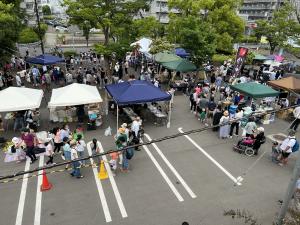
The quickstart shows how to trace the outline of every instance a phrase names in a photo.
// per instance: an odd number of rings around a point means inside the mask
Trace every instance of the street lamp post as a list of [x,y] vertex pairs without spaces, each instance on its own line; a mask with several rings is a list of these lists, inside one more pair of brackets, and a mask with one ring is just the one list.
[[34,5],[36,17],[37,23],[38,35],[41,43],[41,47],[42,53],[43,54],[45,53],[44,49],[43,38],[41,34],[40,19],[39,15],[38,8],[37,0],[34,0]]

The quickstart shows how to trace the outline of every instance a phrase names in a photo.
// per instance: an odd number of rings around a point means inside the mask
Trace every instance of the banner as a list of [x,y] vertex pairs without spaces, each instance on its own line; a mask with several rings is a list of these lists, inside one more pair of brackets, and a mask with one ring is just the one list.
[[246,59],[248,51],[248,48],[243,47],[239,47],[236,58],[236,60],[232,75],[235,77],[239,76],[241,71],[241,69]]

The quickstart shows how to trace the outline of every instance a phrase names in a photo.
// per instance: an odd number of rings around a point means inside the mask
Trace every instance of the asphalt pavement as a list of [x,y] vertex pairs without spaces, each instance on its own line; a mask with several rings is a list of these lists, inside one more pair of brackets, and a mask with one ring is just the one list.
[[[232,151],[233,144],[237,142],[237,138],[224,140],[218,138],[216,133],[209,130],[200,133],[181,137],[161,142],[142,148],[140,152],[136,152],[130,163],[130,172],[126,173],[117,172],[115,177],[108,171],[109,179],[99,180],[97,176],[97,168],[90,167],[81,169],[84,179],[72,178],[67,171],[49,174],[48,179],[53,184],[53,188],[46,192],[39,192],[41,176],[0,185],[1,204],[0,208],[1,224],[12,225],[94,225],[102,224],[125,225],[176,225],[186,221],[193,225],[222,225],[243,224],[223,215],[224,211],[237,209],[249,211],[263,225],[272,224],[280,206],[277,201],[283,197],[288,184],[295,160],[293,155],[287,167],[279,167],[270,161],[271,143],[268,142],[262,146],[258,157],[248,157]],[[172,116],[171,128],[156,126],[150,120],[145,122],[145,140],[153,139],[180,132],[179,127],[184,131],[204,127],[189,110],[188,97],[181,95],[176,95]],[[104,152],[114,148],[113,136],[105,137],[104,132],[105,128],[111,126],[115,132],[115,115],[109,115],[101,128],[95,131],[86,131],[84,140],[88,142],[95,137],[100,141]],[[17,164],[3,162],[4,153],[0,158],[0,176],[26,169],[25,162]],[[287,127],[288,123],[277,119],[275,123],[265,126],[267,135],[280,132]],[[30,170],[42,164],[42,156],[38,162],[29,166]],[[244,177],[242,183],[237,185],[236,179],[240,176]],[[62,159],[57,155],[54,161],[58,162]],[[55,126],[44,121],[44,126]],[[260,155],[260,160],[251,168]],[[7,136],[13,135],[8,132]]]

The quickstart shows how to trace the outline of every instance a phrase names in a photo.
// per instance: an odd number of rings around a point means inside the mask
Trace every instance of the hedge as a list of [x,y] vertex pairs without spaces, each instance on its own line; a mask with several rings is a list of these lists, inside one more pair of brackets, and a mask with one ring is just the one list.
[[38,36],[34,31],[32,28],[28,27],[27,27],[23,29],[20,33],[18,42],[24,44],[31,43],[39,41],[39,37]]

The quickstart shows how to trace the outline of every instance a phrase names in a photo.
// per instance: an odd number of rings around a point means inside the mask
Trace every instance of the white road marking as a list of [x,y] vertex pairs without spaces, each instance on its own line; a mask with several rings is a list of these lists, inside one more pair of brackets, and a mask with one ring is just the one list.
[[[185,181],[168,160],[163,153],[154,142],[152,145],[167,165],[177,178],[179,181],[183,186],[192,198],[196,198],[197,197],[191,189],[186,183]],[[152,140],[148,134],[144,134],[149,141],[153,141]]]
[[[237,185],[242,185],[240,181],[236,178],[221,165],[211,156],[202,148],[192,139],[187,135],[184,135],[184,137],[185,137],[199,150],[211,161],[223,172]],[[178,129],[180,133],[184,133],[182,129],[183,128],[178,128]]]
[[[112,221],[109,209],[107,203],[106,199],[101,182],[99,178],[98,177],[98,172],[97,168],[92,168],[94,175],[94,176],[98,191],[100,200],[102,205],[103,210],[106,222],[110,222]],[[88,154],[91,156],[92,154],[91,145],[90,147],[91,142],[90,141],[87,145]],[[94,160],[91,158],[90,160],[93,165],[94,161]]]
[[173,192],[177,198],[180,202],[184,201],[183,197],[180,194],[169,178],[163,170],[159,164],[150,151],[147,146],[143,145],[143,147],[150,158],[162,176]]
[[[41,209],[42,197],[42,193],[40,189],[41,183],[42,185],[42,181],[43,175],[42,177],[43,170],[41,170],[37,173],[39,174],[37,184],[36,201],[35,208],[34,225],[40,225],[41,221]],[[42,167],[44,164],[44,157],[42,154],[39,158],[39,167]]]
[[[125,208],[119,191],[117,186],[113,175],[109,164],[107,159],[106,155],[103,155],[102,158],[104,159],[104,163],[109,177],[110,182],[112,186],[114,194],[118,204],[122,217],[124,218],[128,216]],[[98,141],[98,146],[100,149],[100,153],[104,153],[104,151],[101,142]]]
[[[24,208],[26,195],[27,191],[28,179],[28,174],[24,174],[23,177],[21,189],[19,201],[17,212],[16,220],[15,225],[20,225],[22,224]],[[24,171],[28,171],[30,167],[30,159],[27,159],[26,162]]]

